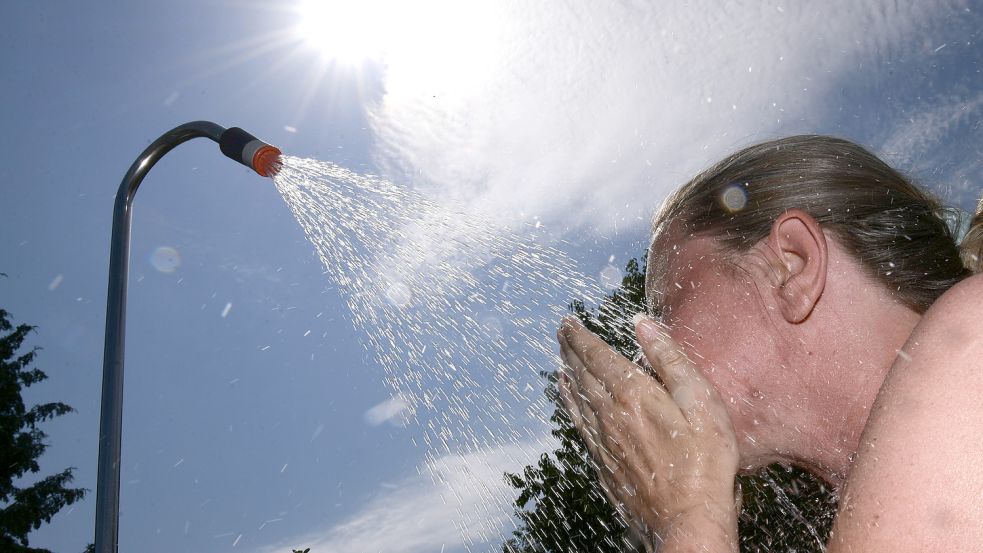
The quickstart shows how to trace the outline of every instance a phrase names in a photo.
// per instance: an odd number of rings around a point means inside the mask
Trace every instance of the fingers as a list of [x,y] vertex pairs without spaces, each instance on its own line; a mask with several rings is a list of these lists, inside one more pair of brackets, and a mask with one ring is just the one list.
[[631,522],[630,512],[624,507],[625,498],[621,496],[627,483],[625,469],[617,456],[601,440],[609,437],[601,431],[596,415],[581,393],[576,390],[576,381],[565,376],[567,371],[572,369],[565,367],[559,380],[559,389],[562,402],[588,450],[590,460],[597,474],[599,484],[609,502],[627,521]]
[[[561,356],[567,370],[573,377],[563,382],[567,392],[568,400],[573,406],[579,419],[575,422],[588,445],[597,448],[597,458],[604,456],[619,459],[624,457],[625,422],[618,418],[623,415],[624,410],[616,406],[614,399],[604,386],[593,376],[583,362],[574,352],[562,335],[559,340],[561,349]],[[605,463],[612,468],[611,463]]]
[[636,321],[636,329],[645,357],[664,385],[616,352],[576,320],[567,318],[557,334],[564,365],[558,384],[562,403],[583,440],[606,496],[629,521],[636,516],[640,528],[661,529],[676,516],[692,508],[692,476],[712,473],[724,476],[698,479],[700,485],[718,491],[720,486],[712,482],[723,482],[737,470],[736,441],[727,414],[714,389],[666,332],[648,320]]
[[645,317],[640,317],[636,323],[638,341],[646,357],[665,385],[673,400],[684,413],[692,414],[699,406],[699,401],[703,400],[712,389],[698,369],[685,355],[681,349],[670,336],[668,332],[654,321]]
[[631,394],[636,394],[641,391],[658,397],[666,395],[660,386],[654,385],[642,369],[616,352],[607,344],[587,329],[575,317],[565,317],[558,334],[562,349],[565,342],[573,359],[579,361],[583,371],[577,371],[575,375],[582,385],[585,379],[597,383],[612,396],[620,400],[633,401]]
[[575,356],[571,354],[567,345],[561,341],[561,354],[567,371],[572,372],[574,377],[563,380],[561,390],[561,397],[565,397],[564,401],[572,415],[576,417],[573,421],[589,448],[597,448],[600,455],[600,449],[605,447],[604,441],[607,437],[603,422],[599,419],[599,415],[611,414],[610,397],[606,391],[598,389],[596,382],[591,386],[589,375],[585,376],[583,367]]
[[581,400],[589,405],[581,405],[581,411],[588,409],[596,413],[604,413],[611,414],[613,397],[606,387],[594,377],[563,336],[561,334],[559,341],[561,356],[565,364],[571,371],[573,379],[572,385],[580,392]]
[[618,466],[617,455],[612,452],[607,442],[614,439],[602,429],[601,424],[594,409],[583,393],[579,391],[575,380],[561,376],[559,384],[560,397],[573,423],[587,448],[591,458],[595,462],[599,475],[614,474]]
[[[658,417],[663,421],[684,421],[678,409],[666,395],[666,391],[632,363],[634,377],[606,385],[593,375],[598,372],[607,373],[606,366],[588,366],[566,339],[566,333],[561,331],[558,335],[561,353],[569,379],[562,382],[561,393],[568,411],[576,418],[575,422],[593,457],[607,467],[612,474],[625,468],[619,465],[632,453],[632,419],[637,413],[637,409],[632,405],[612,395],[608,388],[615,384],[621,384],[614,390],[622,390],[623,398],[631,396],[649,406],[651,413],[660,413],[667,409],[671,410],[671,417]],[[624,357],[616,356],[620,363],[630,363]],[[594,336],[581,325],[580,332]]]
[[568,369],[576,387],[581,391],[594,392],[602,391],[604,395],[609,395],[609,393],[587,369],[562,333],[557,336],[560,349],[561,358]]

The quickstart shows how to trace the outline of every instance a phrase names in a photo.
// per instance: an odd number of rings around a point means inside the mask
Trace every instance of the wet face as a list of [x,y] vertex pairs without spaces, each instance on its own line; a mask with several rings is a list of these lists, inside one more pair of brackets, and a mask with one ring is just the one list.
[[775,326],[755,282],[734,263],[725,258],[712,238],[687,236],[678,226],[672,226],[655,239],[649,252],[649,262],[646,273],[646,293],[650,308],[670,327],[672,336],[715,387],[728,408],[741,445],[742,457],[750,464],[764,464],[766,460],[758,460],[769,448],[766,428],[782,422],[773,402],[763,401],[766,397],[782,395],[788,384],[778,368],[782,364]]

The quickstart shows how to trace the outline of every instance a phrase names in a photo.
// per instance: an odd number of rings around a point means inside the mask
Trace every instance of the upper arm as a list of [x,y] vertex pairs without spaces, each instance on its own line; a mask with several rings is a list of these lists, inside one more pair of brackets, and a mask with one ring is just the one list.
[[983,274],[965,280],[945,293],[929,310],[916,327],[892,367],[871,410],[840,505],[828,551],[968,551],[983,548],[983,354]]

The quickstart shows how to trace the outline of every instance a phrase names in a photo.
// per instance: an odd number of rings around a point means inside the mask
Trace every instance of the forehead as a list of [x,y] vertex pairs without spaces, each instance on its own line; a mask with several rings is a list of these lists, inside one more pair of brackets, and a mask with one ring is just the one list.
[[708,257],[715,251],[714,240],[706,236],[693,236],[680,224],[673,222],[655,232],[648,252],[648,261],[646,269],[645,288],[647,307],[651,309],[667,304],[667,296],[671,296],[674,290],[672,282],[685,279],[693,271],[707,263],[694,263]]

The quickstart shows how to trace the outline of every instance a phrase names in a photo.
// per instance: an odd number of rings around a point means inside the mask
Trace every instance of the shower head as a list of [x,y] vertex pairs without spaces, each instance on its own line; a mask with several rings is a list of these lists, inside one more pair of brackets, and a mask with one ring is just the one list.
[[234,127],[224,130],[219,139],[220,149],[226,156],[256,171],[260,176],[271,177],[277,173],[280,167],[280,161],[281,151],[276,147],[266,143],[240,128]]

